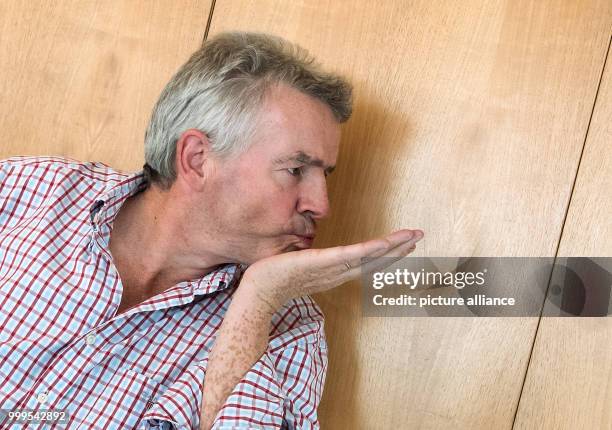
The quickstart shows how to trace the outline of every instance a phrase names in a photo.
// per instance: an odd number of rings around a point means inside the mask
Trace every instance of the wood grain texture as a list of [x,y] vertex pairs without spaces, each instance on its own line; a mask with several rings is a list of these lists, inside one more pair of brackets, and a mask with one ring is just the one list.
[[[264,1],[226,0],[216,4],[209,35],[234,28],[275,33],[303,45],[329,69],[341,72],[355,84],[355,110],[352,119],[345,125],[338,166],[329,183],[332,215],[319,232],[316,247],[358,242],[400,228],[422,228],[426,234],[414,255],[441,256],[554,256],[592,107],[612,25],[612,4],[608,1],[385,1]],[[511,428],[538,320],[534,318],[361,318],[359,283],[352,283],[316,296],[326,315],[326,331],[330,346],[330,364],[320,412],[323,429],[469,429]]]
[[140,169],[144,161],[144,134],[151,111],[162,88],[176,70],[201,43],[210,11],[211,0],[156,1],[102,1],[21,2],[13,0],[0,2],[0,139],[0,158],[16,155],[63,155],[82,160],[102,161],[116,168],[130,170]]
[[[530,429],[535,421],[540,429],[612,429],[612,318],[576,318],[546,317],[541,320],[516,419],[515,429]],[[612,257],[612,57],[609,53],[582,158],[558,254],[565,257]]]
[[[329,182],[333,216],[322,226],[316,246],[351,243],[404,227],[417,227],[427,232],[415,255],[442,256],[551,256],[557,246],[612,26],[612,6],[609,1],[413,1],[409,2],[323,1],[217,1],[210,35],[226,29],[248,29],[277,33],[306,47],[329,68],[347,75],[355,85],[355,115],[345,126],[339,165]],[[141,166],[145,126],[155,101],[164,84],[202,40],[211,1],[34,2],[0,2],[0,157],[28,154],[56,154],[106,162],[114,167],[132,170]],[[359,285],[354,283],[317,296],[327,316],[326,329],[330,346],[330,365],[320,414],[323,429],[450,428],[511,428],[538,319],[400,318],[361,318]],[[612,328],[606,319],[545,318],[541,324],[517,415],[516,428],[611,428]],[[604,77],[559,250],[560,255],[611,255],[612,227],[610,220],[612,79],[609,65]]]

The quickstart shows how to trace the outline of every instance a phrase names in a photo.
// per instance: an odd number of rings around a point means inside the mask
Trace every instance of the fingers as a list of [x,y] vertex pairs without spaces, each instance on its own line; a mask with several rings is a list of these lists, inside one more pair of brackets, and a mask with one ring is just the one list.
[[380,239],[376,239],[373,241],[381,241],[386,243],[384,247],[386,250],[394,248],[402,244],[415,239],[418,240],[423,237],[423,232],[420,230],[414,230],[404,229],[392,233]]
[[383,256],[390,257],[401,255],[405,255],[405,251],[412,246],[416,246],[416,244],[423,236],[423,232],[419,230],[402,230],[392,233],[381,240],[387,243],[385,247],[378,248],[371,252],[366,253],[356,258],[351,259],[349,263],[353,268],[361,264],[362,258],[372,259]]
[[383,237],[356,244],[343,247],[340,257],[342,262],[346,261],[353,267],[361,263],[361,258],[368,257],[376,257],[381,256],[403,244],[410,242],[415,243],[423,237],[423,232],[420,230],[412,230],[404,229],[392,233]]
[[373,257],[369,257],[363,261],[359,267],[362,273],[368,273],[382,270],[389,266],[390,266],[416,249],[416,239],[415,239],[398,246],[379,256]]
[[347,261],[351,267],[345,274],[350,278],[355,278],[360,275],[362,271],[369,272],[383,269],[409,254],[416,249],[416,243],[423,238],[423,232],[419,230],[409,231],[411,230],[403,230],[395,232],[383,239],[376,239],[370,242],[382,241],[386,243],[386,247],[378,247],[359,258],[354,258]]

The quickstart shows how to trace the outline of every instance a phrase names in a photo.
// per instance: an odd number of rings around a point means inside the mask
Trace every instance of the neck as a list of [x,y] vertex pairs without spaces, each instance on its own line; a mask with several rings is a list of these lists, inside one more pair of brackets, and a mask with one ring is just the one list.
[[183,221],[190,219],[187,202],[171,190],[165,191],[152,184],[146,190],[128,198],[122,205],[113,222],[110,241],[110,251],[120,276],[125,292],[130,294],[136,300],[145,300],[181,282],[201,278],[221,265],[229,262],[211,252],[204,251],[206,241],[201,240],[202,233],[198,233],[200,241],[196,244],[193,240],[195,236],[190,228],[192,224]]

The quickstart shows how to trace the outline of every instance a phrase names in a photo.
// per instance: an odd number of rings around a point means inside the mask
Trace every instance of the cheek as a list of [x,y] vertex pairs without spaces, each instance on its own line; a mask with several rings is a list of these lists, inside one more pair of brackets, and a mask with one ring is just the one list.
[[251,232],[258,232],[265,236],[274,236],[288,233],[295,230],[295,201],[290,197],[281,192],[271,195],[269,192],[264,194],[256,193],[252,193],[237,202],[238,218],[236,225],[246,233]]
[[295,215],[295,202],[289,198],[277,195],[273,198],[269,196],[258,196],[251,194],[248,199],[242,200],[237,204],[241,222],[252,227],[256,225],[259,226],[258,230],[278,231],[290,228],[292,219]]
[[218,184],[222,192],[226,208],[219,207],[216,215],[225,218],[223,222],[228,228],[245,232],[251,231],[268,232],[272,234],[293,230],[293,225],[297,202],[296,188],[287,183],[283,183],[282,177],[276,177],[268,173],[251,171],[246,170],[241,173],[235,172],[223,175],[222,182]]

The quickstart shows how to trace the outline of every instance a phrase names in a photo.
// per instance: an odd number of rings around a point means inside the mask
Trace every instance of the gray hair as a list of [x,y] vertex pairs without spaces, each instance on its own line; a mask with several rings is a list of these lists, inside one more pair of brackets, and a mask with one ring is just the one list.
[[267,89],[275,83],[285,83],[323,102],[328,105],[339,124],[348,121],[352,111],[352,85],[340,76],[323,71],[305,49],[280,37],[262,33],[246,32],[224,32],[206,41],[202,45],[176,73],[163,90],[154,108],[145,135],[145,174],[150,181],[158,183],[163,189],[169,187],[176,178],[175,162],[177,141],[184,131],[191,128],[197,129],[206,134],[212,145],[212,149],[219,157],[226,158],[239,154],[247,149],[255,131],[257,123],[256,119]]

